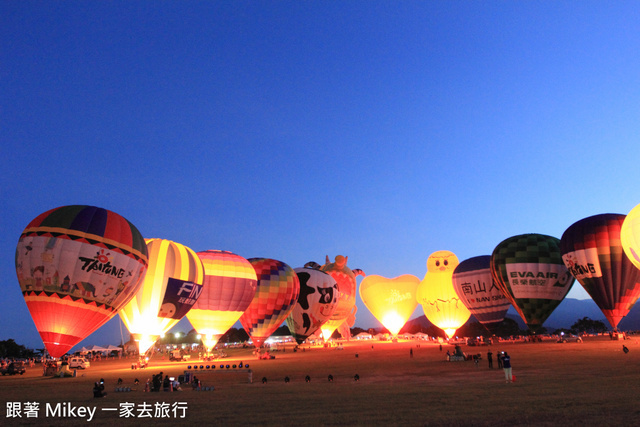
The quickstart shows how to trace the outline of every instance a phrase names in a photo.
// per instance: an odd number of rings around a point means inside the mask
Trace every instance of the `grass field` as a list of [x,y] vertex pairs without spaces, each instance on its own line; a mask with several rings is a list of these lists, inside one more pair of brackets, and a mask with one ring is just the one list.
[[[55,407],[58,403],[97,408],[90,423],[99,425],[126,424],[271,425],[360,425],[501,426],[524,425],[546,426],[567,425],[610,426],[639,424],[640,346],[634,337],[624,342],[631,352],[623,353],[621,341],[612,341],[607,337],[591,337],[580,343],[557,343],[553,341],[538,343],[502,343],[491,346],[494,356],[494,369],[489,369],[486,358],[487,347],[462,347],[468,353],[481,353],[483,358],[477,368],[473,362],[445,362],[444,352],[452,347],[445,346],[442,353],[437,345],[414,341],[400,342],[347,342],[342,350],[321,347],[294,353],[290,347],[284,352],[276,352],[274,360],[256,360],[248,349],[228,350],[229,357],[217,362],[227,364],[249,363],[253,374],[253,383],[249,384],[246,370],[205,370],[196,374],[206,386],[215,386],[215,391],[194,391],[188,386],[181,392],[143,393],[145,380],[160,371],[178,377],[190,364],[153,359],[147,370],[130,370],[131,359],[97,361],[75,378],[44,378],[38,364],[22,376],[0,377],[0,394],[3,402],[38,402],[39,406],[38,418],[10,418],[3,416],[2,425],[87,425],[87,418],[64,418],[58,414],[46,416],[46,406]],[[495,353],[506,350],[511,356],[516,382],[506,384],[502,370],[497,369]],[[151,408],[150,418],[125,418],[118,413],[123,403],[131,403],[136,415],[144,414],[147,407]],[[155,408],[176,404],[185,410],[185,418],[175,418],[171,411],[162,418]],[[93,399],[92,383],[104,377],[108,394],[104,399]],[[123,378],[123,385],[135,389],[130,392],[114,392],[118,378]],[[136,377],[142,383],[136,387],[133,383]],[[328,375],[335,377],[333,382],[328,381]],[[308,374],[312,381],[304,382]],[[359,374],[359,382],[352,378]]]

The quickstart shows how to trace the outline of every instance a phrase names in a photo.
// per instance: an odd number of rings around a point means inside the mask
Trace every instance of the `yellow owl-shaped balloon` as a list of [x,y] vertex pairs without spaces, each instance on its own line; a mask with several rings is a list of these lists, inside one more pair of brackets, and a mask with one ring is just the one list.
[[456,294],[452,278],[454,270],[459,263],[457,256],[452,252],[443,250],[432,253],[427,259],[427,271],[417,290],[417,301],[422,305],[425,315],[431,323],[444,330],[448,337],[452,337],[455,333],[470,317],[470,312]]

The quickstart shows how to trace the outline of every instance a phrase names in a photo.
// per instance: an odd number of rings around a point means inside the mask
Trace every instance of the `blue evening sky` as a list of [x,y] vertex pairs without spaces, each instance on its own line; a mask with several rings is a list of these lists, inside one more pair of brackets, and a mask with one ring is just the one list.
[[[25,346],[42,346],[19,289],[14,268],[15,245],[26,224],[43,211],[66,204],[89,204],[113,210],[133,222],[145,237],[160,237],[180,242],[196,250],[227,249],[245,257],[274,257],[294,267],[340,254],[349,256],[349,267],[392,278],[406,273],[424,277],[428,255],[437,250],[452,250],[460,260],[491,253],[498,243],[513,235],[532,232],[557,236],[578,219],[603,212],[627,213],[640,202],[640,8],[636,1],[249,1],[4,1],[0,3],[0,188],[3,204],[0,237],[0,273],[4,280],[0,311],[0,339],[14,338]],[[358,297],[357,327],[378,326]],[[99,332],[87,344],[119,344]],[[590,298],[577,282],[568,297]]]

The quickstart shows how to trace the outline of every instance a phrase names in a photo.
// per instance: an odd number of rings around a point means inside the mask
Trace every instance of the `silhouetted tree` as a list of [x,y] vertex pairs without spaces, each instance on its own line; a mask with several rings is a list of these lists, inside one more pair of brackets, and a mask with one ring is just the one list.
[[479,337],[477,336],[489,337],[492,335],[487,328],[478,322],[469,322],[458,329],[457,334],[458,336],[469,337]]
[[13,339],[7,339],[9,340],[0,341],[0,357],[15,358],[27,358],[34,357],[35,354],[33,350],[29,349],[22,345],[17,344]]
[[363,332],[367,332],[366,330],[359,327],[355,327],[350,329],[352,337],[353,336],[355,336]]
[[219,341],[224,343],[229,342],[244,342],[249,340],[249,336],[246,331],[242,328],[231,328],[223,335]]
[[588,317],[584,317],[574,323],[571,327],[571,332],[575,334],[585,333],[602,333],[607,331],[608,329],[604,322],[597,320],[593,320]]
[[520,329],[516,321],[507,317],[503,321],[496,324],[492,328],[493,334],[500,337],[504,337],[521,335],[524,333]]

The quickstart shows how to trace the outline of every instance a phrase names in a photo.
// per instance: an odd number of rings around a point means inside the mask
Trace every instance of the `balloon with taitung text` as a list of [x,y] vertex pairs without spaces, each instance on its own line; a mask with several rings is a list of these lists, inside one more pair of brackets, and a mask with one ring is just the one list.
[[416,309],[418,302],[416,298],[417,289],[420,284],[420,280],[418,277],[408,274],[390,279],[377,275],[371,275],[364,278],[360,284],[359,290],[360,296],[365,305],[368,309],[385,328],[389,331],[391,335],[396,336]]
[[332,316],[321,327],[322,334],[325,339],[329,339],[335,330],[342,324],[348,320],[353,311],[356,301],[356,294],[357,288],[356,275],[365,275],[360,269],[352,270],[347,266],[348,257],[340,255],[338,255],[332,264],[326,255],[326,263],[320,268],[334,278],[338,287],[338,301],[337,306]]
[[500,289],[495,283],[491,274],[490,263],[491,255],[483,255],[470,258],[461,262],[455,269],[452,277],[454,289],[461,300],[477,320],[486,327],[490,329],[492,325],[496,325],[503,321],[506,314],[511,304]]
[[632,263],[640,270],[640,204],[632,209],[627,215],[623,223],[621,230],[621,242],[624,252]]
[[15,262],[18,281],[31,316],[47,350],[52,357],[60,357],[114,316],[122,306],[128,302],[141,285],[148,261],[147,249],[142,236],[135,226],[118,214],[102,208],[82,205],[73,205],[56,208],[41,214],[28,224],[19,239],[16,250]]
[[333,313],[337,305],[338,293],[336,281],[328,274],[322,271],[316,269],[303,267],[294,269],[298,277],[300,285],[300,291],[298,299],[291,312],[286,320],[287,325],[292,335],[298,344],[302,344],[306,339],[317,331],[323,323],[327,321]]
[[196,253],[204,266],[204,277],[202,293],[193,306],[186,314],[187,318],[202,338],[203,343],[208,353],[216,345],[221,336],[225,333],[236,323],[252,301],[257,288],[257,278],[255,270],[249,261],[242,257],[231,252],[216,250],[209,250]]
[[417,290],[417,301],[422,305],[425,315],[430,322],[445,331],[449,338],[453,337],[457,329],[464,325],[470,316],[470,312],[462,302],[454,290],[452,278],[453,272],[459,262],[455,254],[449,251],[443,250],[432,253],[427,260],[427,271]]
[[142,285],[133,298],[120,310],[119,315],[131,334],[132,338],[138,343],[140,356],[146,353],[156,340],[171,329],[189,310],[201,295],[204,276],[204,269],[201,261],[194,251],[186,246],[166,239],[153,238],[145,239],[149,255],[149,266]]
[[569,227],[563,234],[560,245],[563,260],[572,275],[577,279],[601,310],[615,331],[619,323],[629,312],[640,296],[640,270],[634,266],[630,259],[625,255],[621,241],[621,229],[625,220],[625,215],[619,214],[601,214],[588,217],[578,221]]
[[255,347],[260,348],[266,339],[270,337],[285,320],[290,313],[298,299],[300,289],[300,285],[298,277],[293,269],[283,262],[277,260],[265,258],[252,258],[248,259],[254,268],[257,276],[257,287],[255,295],[248,307],[240,318],[240,322],[247,333],[251,338]]
[[514,307],[532,332],[538,331],[546,320],[565,297],[572,287],[574,280],[562,260],[559,244],[560,240],[551,236],[531,233],[514,236],[506,239],[497,245],[492,254],[491,263],[491,271],[494,281]]

